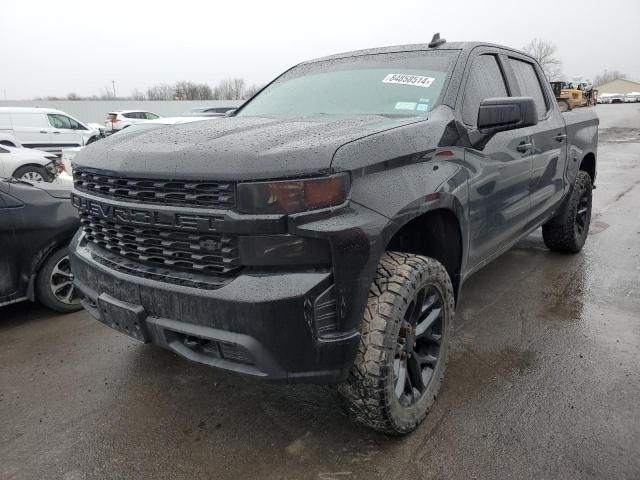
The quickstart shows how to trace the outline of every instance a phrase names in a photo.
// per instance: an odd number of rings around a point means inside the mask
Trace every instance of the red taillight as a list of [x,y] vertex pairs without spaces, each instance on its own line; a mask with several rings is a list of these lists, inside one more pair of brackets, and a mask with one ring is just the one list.
[[110,119],[112,123],[116,123],[120,121],[120,118],[119,120],[116,116],[116,118],[112,118]]
[[451,157],[455,155],[454,152],[453,152],[449,150],[443,150],[437,153],[436,152],[436,156],[447,157]]

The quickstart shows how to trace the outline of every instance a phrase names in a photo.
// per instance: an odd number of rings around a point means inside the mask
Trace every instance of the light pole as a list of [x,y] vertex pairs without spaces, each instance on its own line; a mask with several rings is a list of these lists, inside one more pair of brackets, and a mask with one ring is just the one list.
[[115,84],[115,80],[113,80],[111,81],[113,88],[113,93],[115,99],[116,96],[116,91]]

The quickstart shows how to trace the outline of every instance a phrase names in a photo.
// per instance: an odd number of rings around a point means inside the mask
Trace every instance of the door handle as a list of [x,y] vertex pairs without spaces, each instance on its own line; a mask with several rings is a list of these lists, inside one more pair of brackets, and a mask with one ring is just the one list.
[[53,131],[52,133],[56,134],[60,134],[60,131]]
[[528,151],[533,148],[533,144],[529,142],[521,142],[516,148],[517,151],[523,153],[527,152]]
[[559,142],[563,142],[566,140],[567,136],[568,135],[564,134],[560,133],[555,136],[554,139]]

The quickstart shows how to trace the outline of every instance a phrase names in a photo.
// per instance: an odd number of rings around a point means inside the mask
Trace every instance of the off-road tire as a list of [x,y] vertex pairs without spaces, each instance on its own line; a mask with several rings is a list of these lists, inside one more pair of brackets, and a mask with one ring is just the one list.
[[55,311],[62,313],[69,313],[78,311],[83,308],[80,303],[66,303],[57,298],[52,291],[50,283],[54,269],[62,259],[68,255],[68,248],[61,248],[50,254],[41,267],[36,278],[34,286],[37,300],[45,306]]
[[[592,204],[592,181],[589,174],[583,171],[579,171],[577,175],[571,195],[567,202],[559,213],[542,226],[543,239],[545,244],[550,250],[565,253],[576,253],[580,252],[586,240],[590,224]],[[581,230],[578,224],[578,215],[579,209],[584,206],[587,208],[585,220]]]
[[[426,416],[436,398],[445,372],[449,341],[455,314],[453,287],[449,275],[442,264],[431,258],[406,253],[386,252],[380,260],[374,280],[370,288],[368,302],[361,325],[360,345],[355,362],[346,381],[338,386],[343,408],[349,416],[358,422],[376,430],[393,435],[401,435],[413,431]],[[393,363],[403,318],[416,294],[427,285],[435,286],[441,294],[443,315],[439,358],[425,391],[416,403],[408,406],[401,405],[394,390],[395,384]]]

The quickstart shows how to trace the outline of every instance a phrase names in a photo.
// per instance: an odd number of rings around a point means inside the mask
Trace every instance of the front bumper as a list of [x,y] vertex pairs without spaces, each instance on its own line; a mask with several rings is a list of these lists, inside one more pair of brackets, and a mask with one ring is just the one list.
[[[150,278],[143,278],[111,269],[98,261],[79,233],[72,242],[70,255],[76,286],[85,294],[84,306],[94,317],[118,330],[131,334],[134,328],[139,328],[138,338],[169,349],[191,360],[226,370],[276,382],[336,383],[345,379],[356,355],[359,339],[358,329],[352,328],[332,332],[331,338],[321,338],[316,318],[331,309],[334,277],[330,270],[311,270],[295,272],[242,274],[220,288],[209,290],[166,283]],[[114,317],[112,309],[126,313]]]

